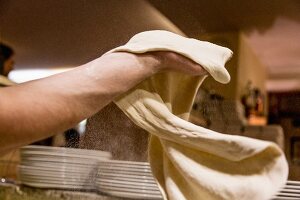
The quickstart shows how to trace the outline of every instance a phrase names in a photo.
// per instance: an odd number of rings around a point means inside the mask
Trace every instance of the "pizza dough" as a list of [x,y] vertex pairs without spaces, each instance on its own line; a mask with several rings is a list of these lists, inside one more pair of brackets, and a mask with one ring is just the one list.
[[2,75],[0,75],[0,87],[3,86],[11,86],[15,84],[15,83],[10,80],[6,77]]
[[[271,198],[286,181],[288,173],[288,165],[283,153],[277,145],[273,143],[239,136],[221,134],[195,125],[187,121],[195,95],[200,85],[206,76],[194,77],[176,72],[168,72],[157,74],[144,81],[114,101],[117,105],[135,124],[151,133],[149,148],[149,159],[153,173],[163,194],[164,199],[177,200],[185,199],[194,200],[264,200]],[[137,34],[125,45],[112,50],[109,52],[122,51],[137,53],[142,53],[150,51],[171,51],[176,52],[198,63],[205,68],[214,79],[222,83],[226,83],[231,79],[224,66],[227,60],[231,57],[232,53],[229,49],[209,43],[187,38],[165,31],[156,30],[144,32]]]

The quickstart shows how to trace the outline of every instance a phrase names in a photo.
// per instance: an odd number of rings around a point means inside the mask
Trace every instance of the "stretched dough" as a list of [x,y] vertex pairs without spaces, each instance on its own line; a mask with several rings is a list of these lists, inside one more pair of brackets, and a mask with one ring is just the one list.
[[[179,200],[260,200],[270,199],[285,182],[288,174],[288,166],[284,155],[278,146],[273,143],[239,136],[221,134],[195,125],[187,121],[195,95],[200,85],[206,76],[193,77],[175,72],[168,72],[155,75],[144,81],[115,101],[118,107],[136,124],[150,133],[151,137],[149,149],[149,159],[153,173],[163,194],[164,199]],[[187,38],[165,31],[156,30],[143,32],[136,35],[125,45],[114,49],[109,52],[122,51],[137,53],[142,53],[150,51],[174,51],[198,63],[206,69],[214,79],[222,83],[226,83],[231,79],[224,65],[233,53],[229,49],[209,43]]]

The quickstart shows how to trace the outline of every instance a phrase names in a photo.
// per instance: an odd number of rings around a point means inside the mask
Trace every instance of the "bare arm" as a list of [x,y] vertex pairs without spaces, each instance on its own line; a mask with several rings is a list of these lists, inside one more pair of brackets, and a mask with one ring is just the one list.
[[42,79],[37,80],[11,87],[0,89],[0,154],[23,145],[48,137],[65,130],[75,125],[82,120],[92,115],[101,109],[110,102],[117,96],[125,92],[143,80],[160,71],[165,70],[176,70],[195,75],[206,74],[202,67],[183,57],[177,54],[169,52],[159,52],[136,55],[135,54],[121,53],[112,53],[101,57],[91,62],[76,68],[73,70]]

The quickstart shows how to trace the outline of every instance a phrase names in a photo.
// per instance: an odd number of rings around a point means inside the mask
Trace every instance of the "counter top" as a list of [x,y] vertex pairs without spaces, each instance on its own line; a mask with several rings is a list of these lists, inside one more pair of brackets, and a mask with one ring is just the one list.
[[125,200],[124,198],[120,198],[108,196],[91,192],[70,191],[60,190],[56,190],[40,189],[23,186],[12,185],[4,184],[0,184],[0,199],[3,200],[74,200],[78,199],[83,200]]

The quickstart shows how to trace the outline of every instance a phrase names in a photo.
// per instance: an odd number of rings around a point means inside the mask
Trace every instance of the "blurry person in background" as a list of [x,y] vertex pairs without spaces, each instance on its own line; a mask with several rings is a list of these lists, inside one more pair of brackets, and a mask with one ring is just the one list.
[[14,62],[14,58],[13,60],[14,53],[13,49],[6,45],[2,43],[0,43],[0,87],[6,86],[10,86],[16,84],[7,78],[7,77],[9,73],[13,68]]
[[79,148],[79,144],[80,136],[79,132],[75,129],[77,128],[71,128],[64,132],[65,139],[66,141],[66,145],[64,146],[74,148]]

